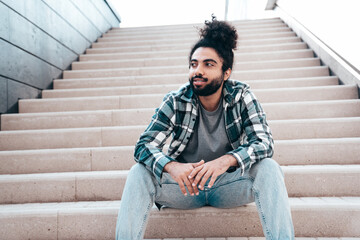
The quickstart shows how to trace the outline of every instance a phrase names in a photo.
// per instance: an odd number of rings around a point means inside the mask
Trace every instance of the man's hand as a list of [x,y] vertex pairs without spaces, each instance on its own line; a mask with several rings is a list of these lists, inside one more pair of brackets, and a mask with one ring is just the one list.
[[237,160],[232,156],[230,155],[223,155],[223,156],[214,160],[207,162],[204,164],[195,168],[190,174],[188,177],[193,187],[195,187],[199,184],[199,189],[203,190],[205,184],[210,177],[211,179],[209,183],[207,187],[211,188],[215,181],[217,177],[227,171],[227,169],[231,166],[238,166]]
[[195,195],[194,194],[198,195],[199,193],[196,183],[194,186],[193,184],[193,180],[188,178],[189,174],[196,168],[197,168],[201,169],[204,164],[204,160],[199,161],[201,162],[195,163],[181,163],[173,161],[165,165],[164,170],[169,173],[174,180],[178,183],[183,194],[186,196],[187,194],[185,186],[186,186],[191,196]]

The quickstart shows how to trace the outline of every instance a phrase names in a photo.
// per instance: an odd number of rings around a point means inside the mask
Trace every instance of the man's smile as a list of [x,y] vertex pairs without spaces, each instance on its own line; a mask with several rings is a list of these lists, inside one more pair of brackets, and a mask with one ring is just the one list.
[[208,80],[209,79],[198,77],[193,77],[191,80],[194,86],[199,87],[203,86],[204,85],[205,85]]

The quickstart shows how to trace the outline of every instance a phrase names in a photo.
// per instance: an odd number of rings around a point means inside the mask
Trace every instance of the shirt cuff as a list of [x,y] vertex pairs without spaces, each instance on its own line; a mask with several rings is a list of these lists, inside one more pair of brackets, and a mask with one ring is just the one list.
[[238,166],[241,170],[241,176],[243,176],[245,172],[246,168],[246,165],[243,159],[244,159],[241,155],[241,150],[240,152],[232,151],[227,154],[231,155],[236,158],[237,161],[239,166]]
[[160,186],[161,186],[161,180],[162,174],[164,170],[165,165],[173,160],[166,156],[162,157],[155,163],[155,165],[153,171],[153,173]]

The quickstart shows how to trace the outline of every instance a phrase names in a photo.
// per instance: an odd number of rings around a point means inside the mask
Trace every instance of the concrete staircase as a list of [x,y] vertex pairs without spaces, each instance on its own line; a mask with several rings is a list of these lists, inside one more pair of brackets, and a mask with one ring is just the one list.
[[[121,202],[121,195],[128,171],[133,164],[133,146],[167,91],[174,90],[187,81],[187,59],[190,48],[197,38],[197,29],[190,25],[114,29],[107,33],[73,64],[71,71],[64,71],[64,79],[54,80],[54,90],[43,91],[42,99],[19,100],[19,114],[2,115],[0,138],[0,239],[114,239],[117,212]],[[275,159],[282,165],[290,198],[296,237],[360,237],[360,103],[357,86],[339,86],[337,76],[330,76],[328,67],[321,65],[321,61],[279,18],[272,19],[235,22],[240,37],[232,79],[237,79],[249,83],[267,113],[276,143]],[[159,212],[154,207],[146,233],[146,238],[263,237],[255,205],[250,204],[239,208],[222,210],[209,207],[189,211],[170,209],[165,209]]]

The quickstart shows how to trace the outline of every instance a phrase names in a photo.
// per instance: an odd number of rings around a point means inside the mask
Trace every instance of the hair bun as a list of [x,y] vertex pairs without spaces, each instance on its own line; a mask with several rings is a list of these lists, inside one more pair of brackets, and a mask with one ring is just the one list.
[[209,41],[214,42],[218,44],[220,44],[225,48],[232,49],[230,50],[235,50],[237,46],[237,40],[238,36],[235,27],[231,25],[224,21],[218,21],[214,15],[212,15],[212,21],[205,21],[205,27],[201,29],[200,30],[200,37]]

